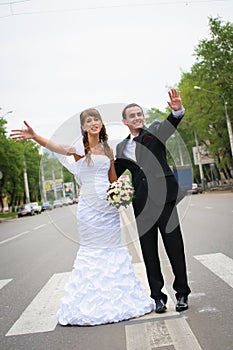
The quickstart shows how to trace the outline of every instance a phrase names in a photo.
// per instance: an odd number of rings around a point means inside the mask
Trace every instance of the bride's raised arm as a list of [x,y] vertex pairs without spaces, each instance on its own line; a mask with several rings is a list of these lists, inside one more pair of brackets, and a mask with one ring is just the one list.
[[31,139],[33,140],[42,146],[48,149],[53,152],[60,154],[69,156],[73,155],[75,158],[79,157],[76,153],[74,147],[66,147],[68,146],[58,144],[48,139],[37,134],[29,124],[25,121],[24,122],[26,128],[12,130],[10,136],[13,139],[17,142],[19,142],[23,140]]

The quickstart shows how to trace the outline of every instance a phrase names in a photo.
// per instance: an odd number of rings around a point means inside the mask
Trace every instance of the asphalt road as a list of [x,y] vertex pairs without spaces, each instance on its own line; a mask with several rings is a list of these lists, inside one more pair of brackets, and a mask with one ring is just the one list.
[[[61,350],[155,350],[233,350],[232,318],[233,297],[233,193],[209,193],[189,196],[179,206],[185,245],[189,279],[192,292],[189,299],[190,309],[180,314],[174,311],[174,294],[172,288],[172,276],[171,269],[162,245],[160,246],[162,266],[166,280],[165,288],[169,296],[167,312],[161,315],[153,313],[140,318],[118,323],[93,327],[64,327],[57,325],[55,314],[62,296],[64,284],[68,277],[79,246],[75,218],[76,206],[58,208],[38,216],[16,219],[0,224],[0,350],[48,350],[52,349]],[[147,288],[144,266],[141,258],[138,241],[127,244],[132,255],[136,273]]]

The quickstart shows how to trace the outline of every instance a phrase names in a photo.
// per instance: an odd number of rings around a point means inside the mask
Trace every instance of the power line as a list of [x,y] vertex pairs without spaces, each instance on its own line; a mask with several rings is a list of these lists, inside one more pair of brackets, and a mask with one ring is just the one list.
[[[194,1],[190,0],[188,1],[174,1],[152,2],[145,3],[127,4],[122,4],[110,5],[96,6],[84,7],[60,9],[42,10],[38,11],[18,12],[14,12],[11,6],[11,13],[7,15],[1,16],[0,17],[0,18],[11,17],[9,16],[31,15],[36,14],[57,13],[73,12],[88,11],[92,10],[109,9],[117,8],[136,7],[158,6],[161,5],[172,5],[183,4],[187,6],[188,5],[200,3],[226,2],[230,0],[202,0]],[[32,1],[30,0],[19,0],[17,1],[13,1],[6,3],[0,3],[0,5],[11,5],[22,2]]]
[[32,0],[20,0],[16,1],[10,1],[2,3],[1,1],[0,6],[3,5],[11,5],[15,4],[20,3],[31,1]]

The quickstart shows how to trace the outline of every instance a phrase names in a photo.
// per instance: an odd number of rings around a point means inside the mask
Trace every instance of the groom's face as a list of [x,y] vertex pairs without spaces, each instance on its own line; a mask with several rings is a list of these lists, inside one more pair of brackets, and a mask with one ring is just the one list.
[[130,107],[126,109],[125,114],[125,118],[123,118],[123,123],[130,129],[131,133],[139,132],[140,130],[144,125],[145,121],[145,117],[141,108],[137,106],[133,106],[135,107]]

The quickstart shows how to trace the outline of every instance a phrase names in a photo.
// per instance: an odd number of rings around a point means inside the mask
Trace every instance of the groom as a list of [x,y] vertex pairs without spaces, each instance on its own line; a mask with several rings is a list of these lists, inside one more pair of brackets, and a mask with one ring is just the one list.
[[170,100],[168,104],[172,110],[171,114],[161,123],[154,121],[149,128],[144,127],[145,117],[142,108],[138,105],[134,103],[127,105],[122,112],[123,124],[128,127],[130,132],[129,136],[117,145],[115,165],[118,177],[127,169],[131,170],[133,183],[135,190],[135,197],[133,204],[141,246],[151,292],[151,297],[155,300],[156,310],[157,313],[162,313],[166,311],[167,295],[162,292],[164,281],[161,270],[158,249],[158,230],[159,228],[165,248],[167,254],[175,277],[173,287],[176,293],[176,311],[183,311],[188,309],[188,296],[191,291],[188,285],[183,241],[176,206],[178,191],[178,184],[166,160],[166,149],[165,144],[168,138],[173,134],[184,115],[184,110],[182,104],[181,94],[174,89],[170,89],[169,94]]

